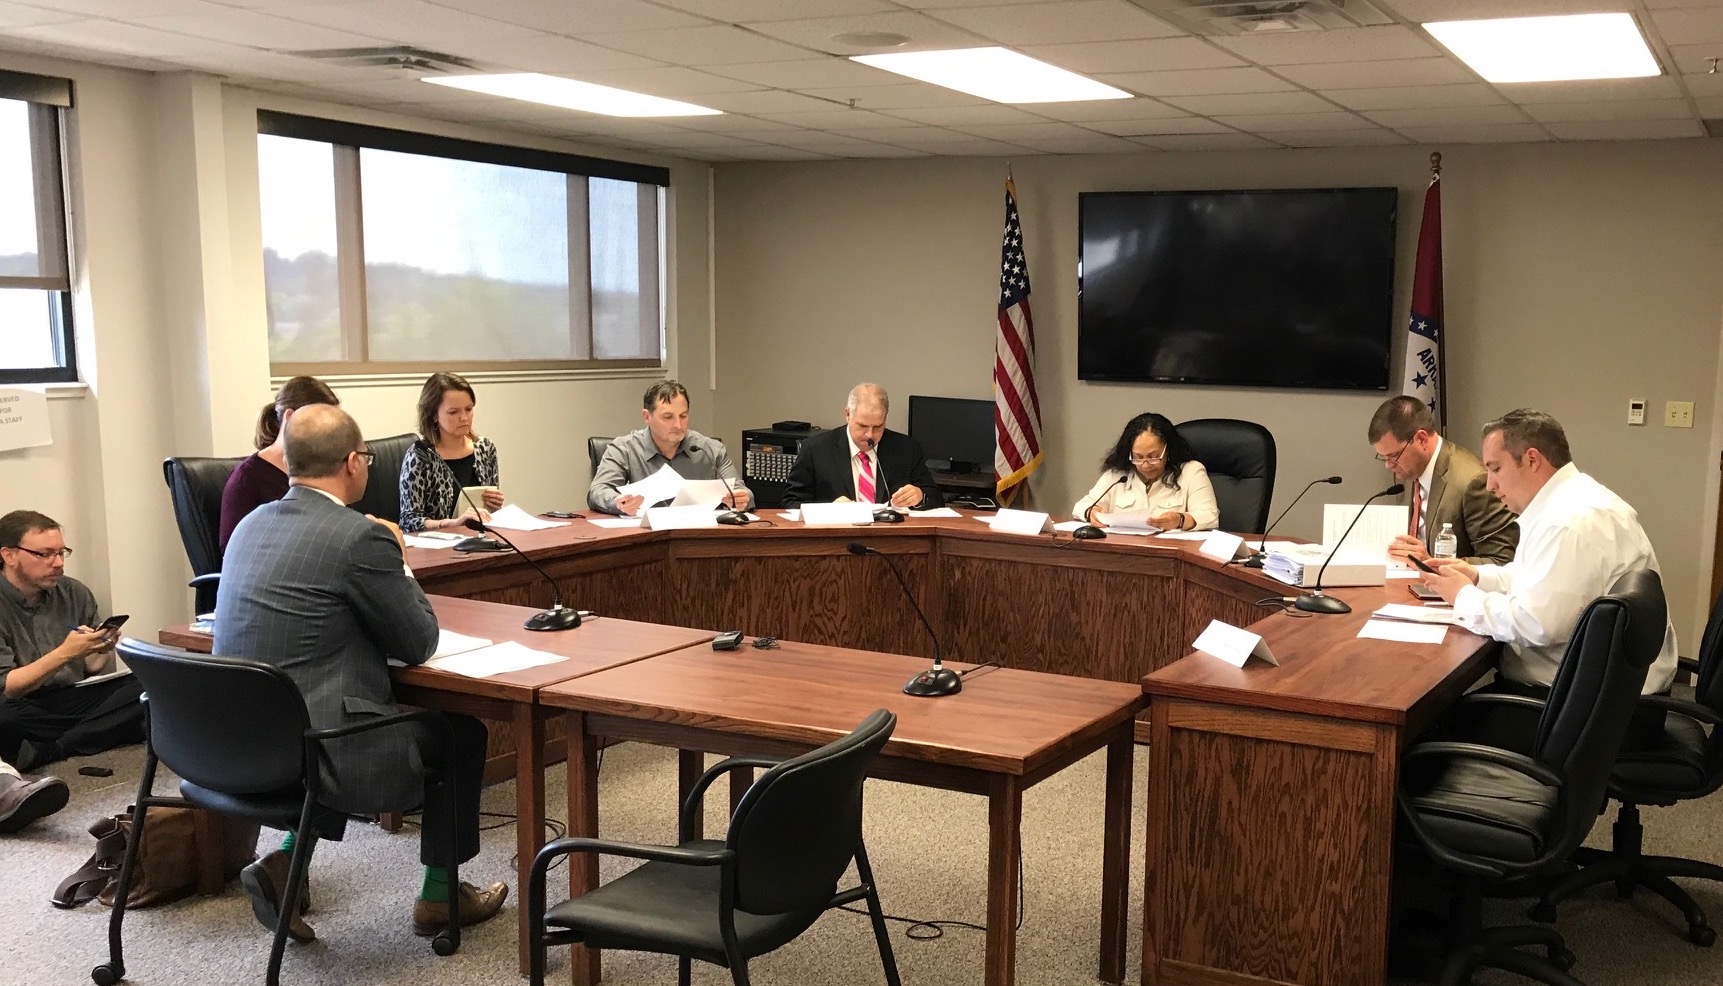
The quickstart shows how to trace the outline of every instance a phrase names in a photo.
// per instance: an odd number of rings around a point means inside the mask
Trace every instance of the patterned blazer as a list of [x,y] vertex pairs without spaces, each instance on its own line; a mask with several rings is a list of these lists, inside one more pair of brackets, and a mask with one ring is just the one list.
[[[439,634],[435,616],[418,583],[405,572],[401,552],[391,532],[318,491],[296,486],[281,500],[257,508],[238,524],[225,555],[217,603],[214,654],[262,661],[281,668],[300,686],[314,728],[333,728],[397,712],[386,659],[420,665],[434,653]],[[404,724],[325,743],[324,777],[329,805],[354,814],[410,809],[423,800],[423,766],[420,750],[430,737],[419,724]]]
[[[414,532],[424,529],[426,519],[444,519],[458,516],[465,504],[460,503],[460,486],[453,471],[429,443],[421,439],[410,446],[404,455],[399,483],[400,501],[400,526],[403,531]],[[499,471],[496,445],[487,438],[475,438],[474,443],[475,471],[480,485],[499,485]]]

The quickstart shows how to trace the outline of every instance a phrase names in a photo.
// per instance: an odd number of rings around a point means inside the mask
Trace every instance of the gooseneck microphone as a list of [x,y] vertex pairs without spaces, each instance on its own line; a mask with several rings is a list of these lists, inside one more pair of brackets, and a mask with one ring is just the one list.
[[1263,567],[1266,550],[1266,536],[1276,526],[1314,485],[1323,484],[1340,485],[1343,481],[1342,477],[1337,475],[1311,481],[1295,498],[1264,530],[1258,547],[1251,557],[1239,563],[1242,567],[1257,568]]
[[1297,610],[1315,613],[1343,614],[1351,612],[1351,607],[1343,601],[1323,594],[1321,587],[1326,569],[1350,532],[1363,515],[1372,501],[1385,496],[1394,496],[1403,493],[1405,488],[1403,484],[1396,483],[1367,499],[1330,552],[1319,571],[1312,594],[1298,597],[1293,604]]
[[499,531],[474,518],[470,518],[462,523],[469,529],[496,537],[532,566],[551,587],[553,594],[553,607],[528,618],[523,625],[528,631],[558,631],[576,628],[582,623],[579,611],[564,607],[560,588],[541,565],[528,554],[523,552]]
[[847,550],[854,555],[872,554],[882,558],[891,569],[905,594],[932,640],[935,653],[932,667],[911,679],[903,688],[903,694],[918,697],[940,697],[959,693],[962,688],[962,680],[959,674],[943,667],[939,639],[899,569],[890,556],[853,540],[847,544]]
[[1132,473],[1129,469],[1106,488],[1090,505],[1085,511],[1082,519],[1085,524],[1093,524],[1092,517],[1095,507],[1114,489],[1128,481]]

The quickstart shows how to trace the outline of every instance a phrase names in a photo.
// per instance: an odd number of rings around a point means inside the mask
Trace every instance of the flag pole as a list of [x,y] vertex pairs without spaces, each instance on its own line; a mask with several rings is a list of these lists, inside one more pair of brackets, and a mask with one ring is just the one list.
[[[1436,315],[1441,334],[1442,357],[1438,363],[1437,370],[1436,392],[1439,404],[1438,425],[1445,432],[1447,427],[1446,414],[1449,403],[1446,382],[1446,366],[1447,362],[1445,349],[1447,326],[1445,315],[1445,290],[1438,295]],[[1442,153],[1432,151],[1430,158],[1431,184],[1438,184],[1441,177],[1441,167]]]

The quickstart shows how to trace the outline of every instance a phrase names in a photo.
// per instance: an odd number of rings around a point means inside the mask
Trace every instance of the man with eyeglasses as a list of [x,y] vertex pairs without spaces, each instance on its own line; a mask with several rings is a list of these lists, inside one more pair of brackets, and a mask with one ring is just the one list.
[[1415,397],[1401,396],[1386,400],[1374,414],[1367,433],[1377,458],[1398,481],[1410,488],[1410,520],[1407,533],[1396,536],[1387,548],[1391,557],[1429,559],[1431,547],[1445,524],[1450,524],[1457,541],[1457,557],[1473,564],[1504,564],[1512,560],[1520,534],[1513,514],[1486,487],[1486,473],[1479,459],[1470,451],[1442,438],[1430,408]]
[[0,680],[0,758],[27,773],[69,756],[93,754],[142,740],[144,712],[139,702],[140,685],[129,675],[80,686],[84,679],[114,670],[118,630],[100,628],[96,598],[85,585],[64,573],[70,553],[58,523],[44,514],[20,509],[0,518]]

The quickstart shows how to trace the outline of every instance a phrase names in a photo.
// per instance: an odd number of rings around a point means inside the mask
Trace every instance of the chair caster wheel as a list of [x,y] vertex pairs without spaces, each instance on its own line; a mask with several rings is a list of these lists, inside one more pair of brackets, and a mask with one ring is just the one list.
[[446,957],[455,953],[459,947],[459,941],[446,931],[438,934],[433,938],[432,944],[435,954]]
[[124,975],[123,966],[119,966],[109,963],[105,963],[92,968],[91,977],[96,986],[113,986],[121,981]]
[[1557,913],[1555,903],[1545,900],[1541,900],[1530,908],[1527,916],[1532,920],[1542,923],[1554,923],[1557,919]]
[[1694,924],[1689,926],[1687,938],[1694,944],[1701,947],[1711,947],[1715,942],[1717,935],[1715,929],[1705,924]]
[[1548,950],[1548,960],[1564,973],[1570,971],[1576,961],[1576,956],[1570,949],[1556,945]]

